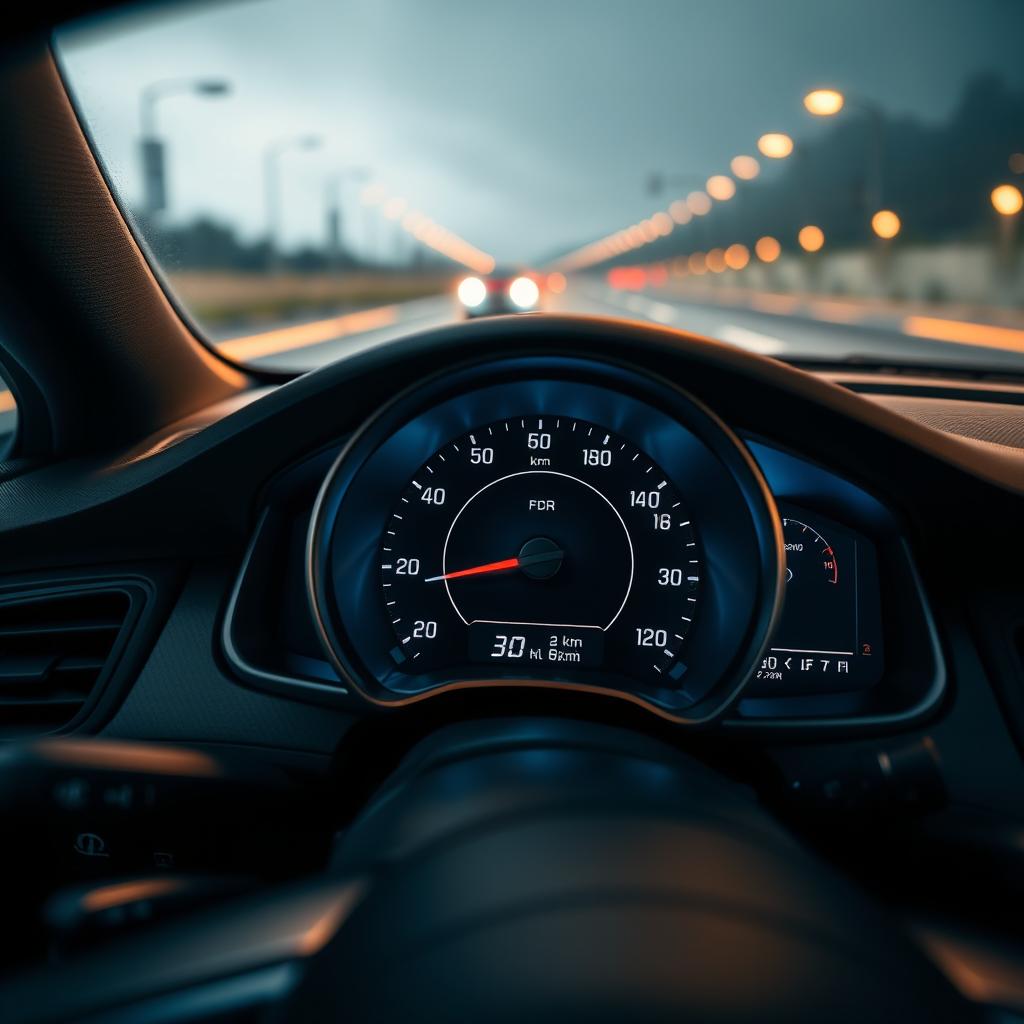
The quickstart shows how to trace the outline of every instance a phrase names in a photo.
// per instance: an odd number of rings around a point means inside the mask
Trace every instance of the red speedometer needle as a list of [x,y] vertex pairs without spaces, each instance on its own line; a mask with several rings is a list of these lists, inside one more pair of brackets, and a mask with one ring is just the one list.
[[475,575],[505,571],[519,567],[521,563],[518,557],[489,563],[428,578],[423,582],[430,582],[442,580],[446,580]]
[[[506,571],[521,568],[529,576],[539,579],[550,577],[561,564],[564,554],[553,542],[544,538],[540,538],[527,542],[523,547],[519,556],[447,573],[425,579],[424,583]],[[555,563],[549,572],[539,568],[548,563]]]

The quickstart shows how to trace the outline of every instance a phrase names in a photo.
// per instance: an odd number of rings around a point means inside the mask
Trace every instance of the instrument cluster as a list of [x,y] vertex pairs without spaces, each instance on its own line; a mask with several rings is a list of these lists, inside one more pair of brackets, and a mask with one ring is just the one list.
[[339,448],[301,464],[275,484],[224,624],[225,653],[240,674],[254,685],[321,702],[396,708],[457,690],[550,689],[617,697],[682,725],[723,721],[730,728],[868,727],[916,718],[936,705],[944,689],[941,650],[901,527],[883,503],[845,478],[755,436],[739,436],[699,400],[666,380],[624,365],[581,358],[534,356],[481,363],[429,379],[396,396]]

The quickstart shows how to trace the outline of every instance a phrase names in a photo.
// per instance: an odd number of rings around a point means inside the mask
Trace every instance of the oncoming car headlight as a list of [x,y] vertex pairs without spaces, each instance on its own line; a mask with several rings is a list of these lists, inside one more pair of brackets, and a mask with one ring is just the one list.
[[482,304],[486,297],[486,287],[483,281],[475,277],[467,277],[459,283],[457,291],[458,297],[465,307],[474,308]]
[[528,277],[521,276],[514,279],[509,286],[508,293],[510,300],[517,306],[523,309],[531,308],[537,304],[540,294],[539,289],[535,281]]

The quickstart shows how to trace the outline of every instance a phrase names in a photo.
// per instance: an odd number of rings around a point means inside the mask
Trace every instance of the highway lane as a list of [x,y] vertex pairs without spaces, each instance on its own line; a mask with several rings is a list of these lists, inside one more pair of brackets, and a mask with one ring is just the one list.
[[[738,293],[731,302],[726,291],[720,299],[684,297],[665,289],[637,291],[614,289],[596,277],[571,280],[563,294],[549,296],[546,308],[552,311],[638,319],[705,335],[760,354],[799,361],[842,363],[918,364],[926,368],[978,368],[1018,375],[1024,370],[1024,330],[939,317],[899,314],[879,304],[850,299]],[[213,339],[214,346],[238,361],[269,368],[304,371],[411,334],[463,319],[455,297],[445,294],[297,323],[287,323],[244,336]],[[0,387],[0,438],[14,429],[16,414],[11,394]],[[796,315],[800,309],[817,315]]]
[[444,325],[462,317],[454,296],[445,294],[341,314],[335,317],[284,325],[249,335],[215,340],[213,345],[226,355],[238,361],[266,368],[305,371],[415,332]]
[[[638,319],[703,335],[764,355],[799,361],[842,363],[918,364],[928,368],[980,367],[1019,374],[1024,368],[1024,331],[944,319],[888,313],[868,303],[822,297],[804,300],[791,296],[754,296],[760,308],[752,308],[749,296],[734,303],[697,300],[654,290],[637,292],[614,289],[598,279],[572,280],[563,294],[549,296],[544,308],[551,311]],[[462,312],[453,296],[442,295],[274,329],[217,343],[224,352],[237,360],[273,368],[306,370],[412,333],[462,320]],[[939,338],[914,336],[905,331],[908,321]],[[818,315],[799,315],[792,311],[800,302]],[[971,338],[972,345],[956,341],[954,337]],[[955,336],[941,341],[944,332]]]
[[[211,338],[213,346],[235,360],[258,367],[302,372],[418,331],[440,326],[462,318],[455,298],[448,294],[344,313],[328,318],[276,325],[248,335]],[[17,416],[13,395],[0,385],[0,457],[2,457],[4,439],[16,429]]]
[[[1024,332],[942,319],[915,317],[913,326],[942,335],[946,324],[957,325],[973,344],[907,334],[903,328],[907,318],[866,313],[860,323],[839,323],[811,317],[754,310],[748,306],[695,301],[656,291],[634,292],[614,289],[594,279],[571,283],[562,295],[553,297],[551,308],[559,311],[631,317],[700,334],[764,355],[794,360],[860,363],[910,363],[932,368],[978,366],[1020,374],[1024,369]],[[845,301],[833,304],[850,315],[857,303]],[[999,346],[983,343],[992,336]],[[832,300],[819,300],[820,305]]]

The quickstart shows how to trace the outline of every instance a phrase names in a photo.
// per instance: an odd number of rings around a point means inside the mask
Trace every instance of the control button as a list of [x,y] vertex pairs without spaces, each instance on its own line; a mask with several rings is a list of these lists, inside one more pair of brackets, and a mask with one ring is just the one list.
[[85,778],[73,777],[58,782],[53,786],[52,795],[54,802],[64,810],[76,811],[85,809],[88,805],[90,793],[90,784]]
[[88,857],[109,857],[109,852],[106,841],[96,833],[84,832],[77,835],[74,842],[74,849],[80,855]]

